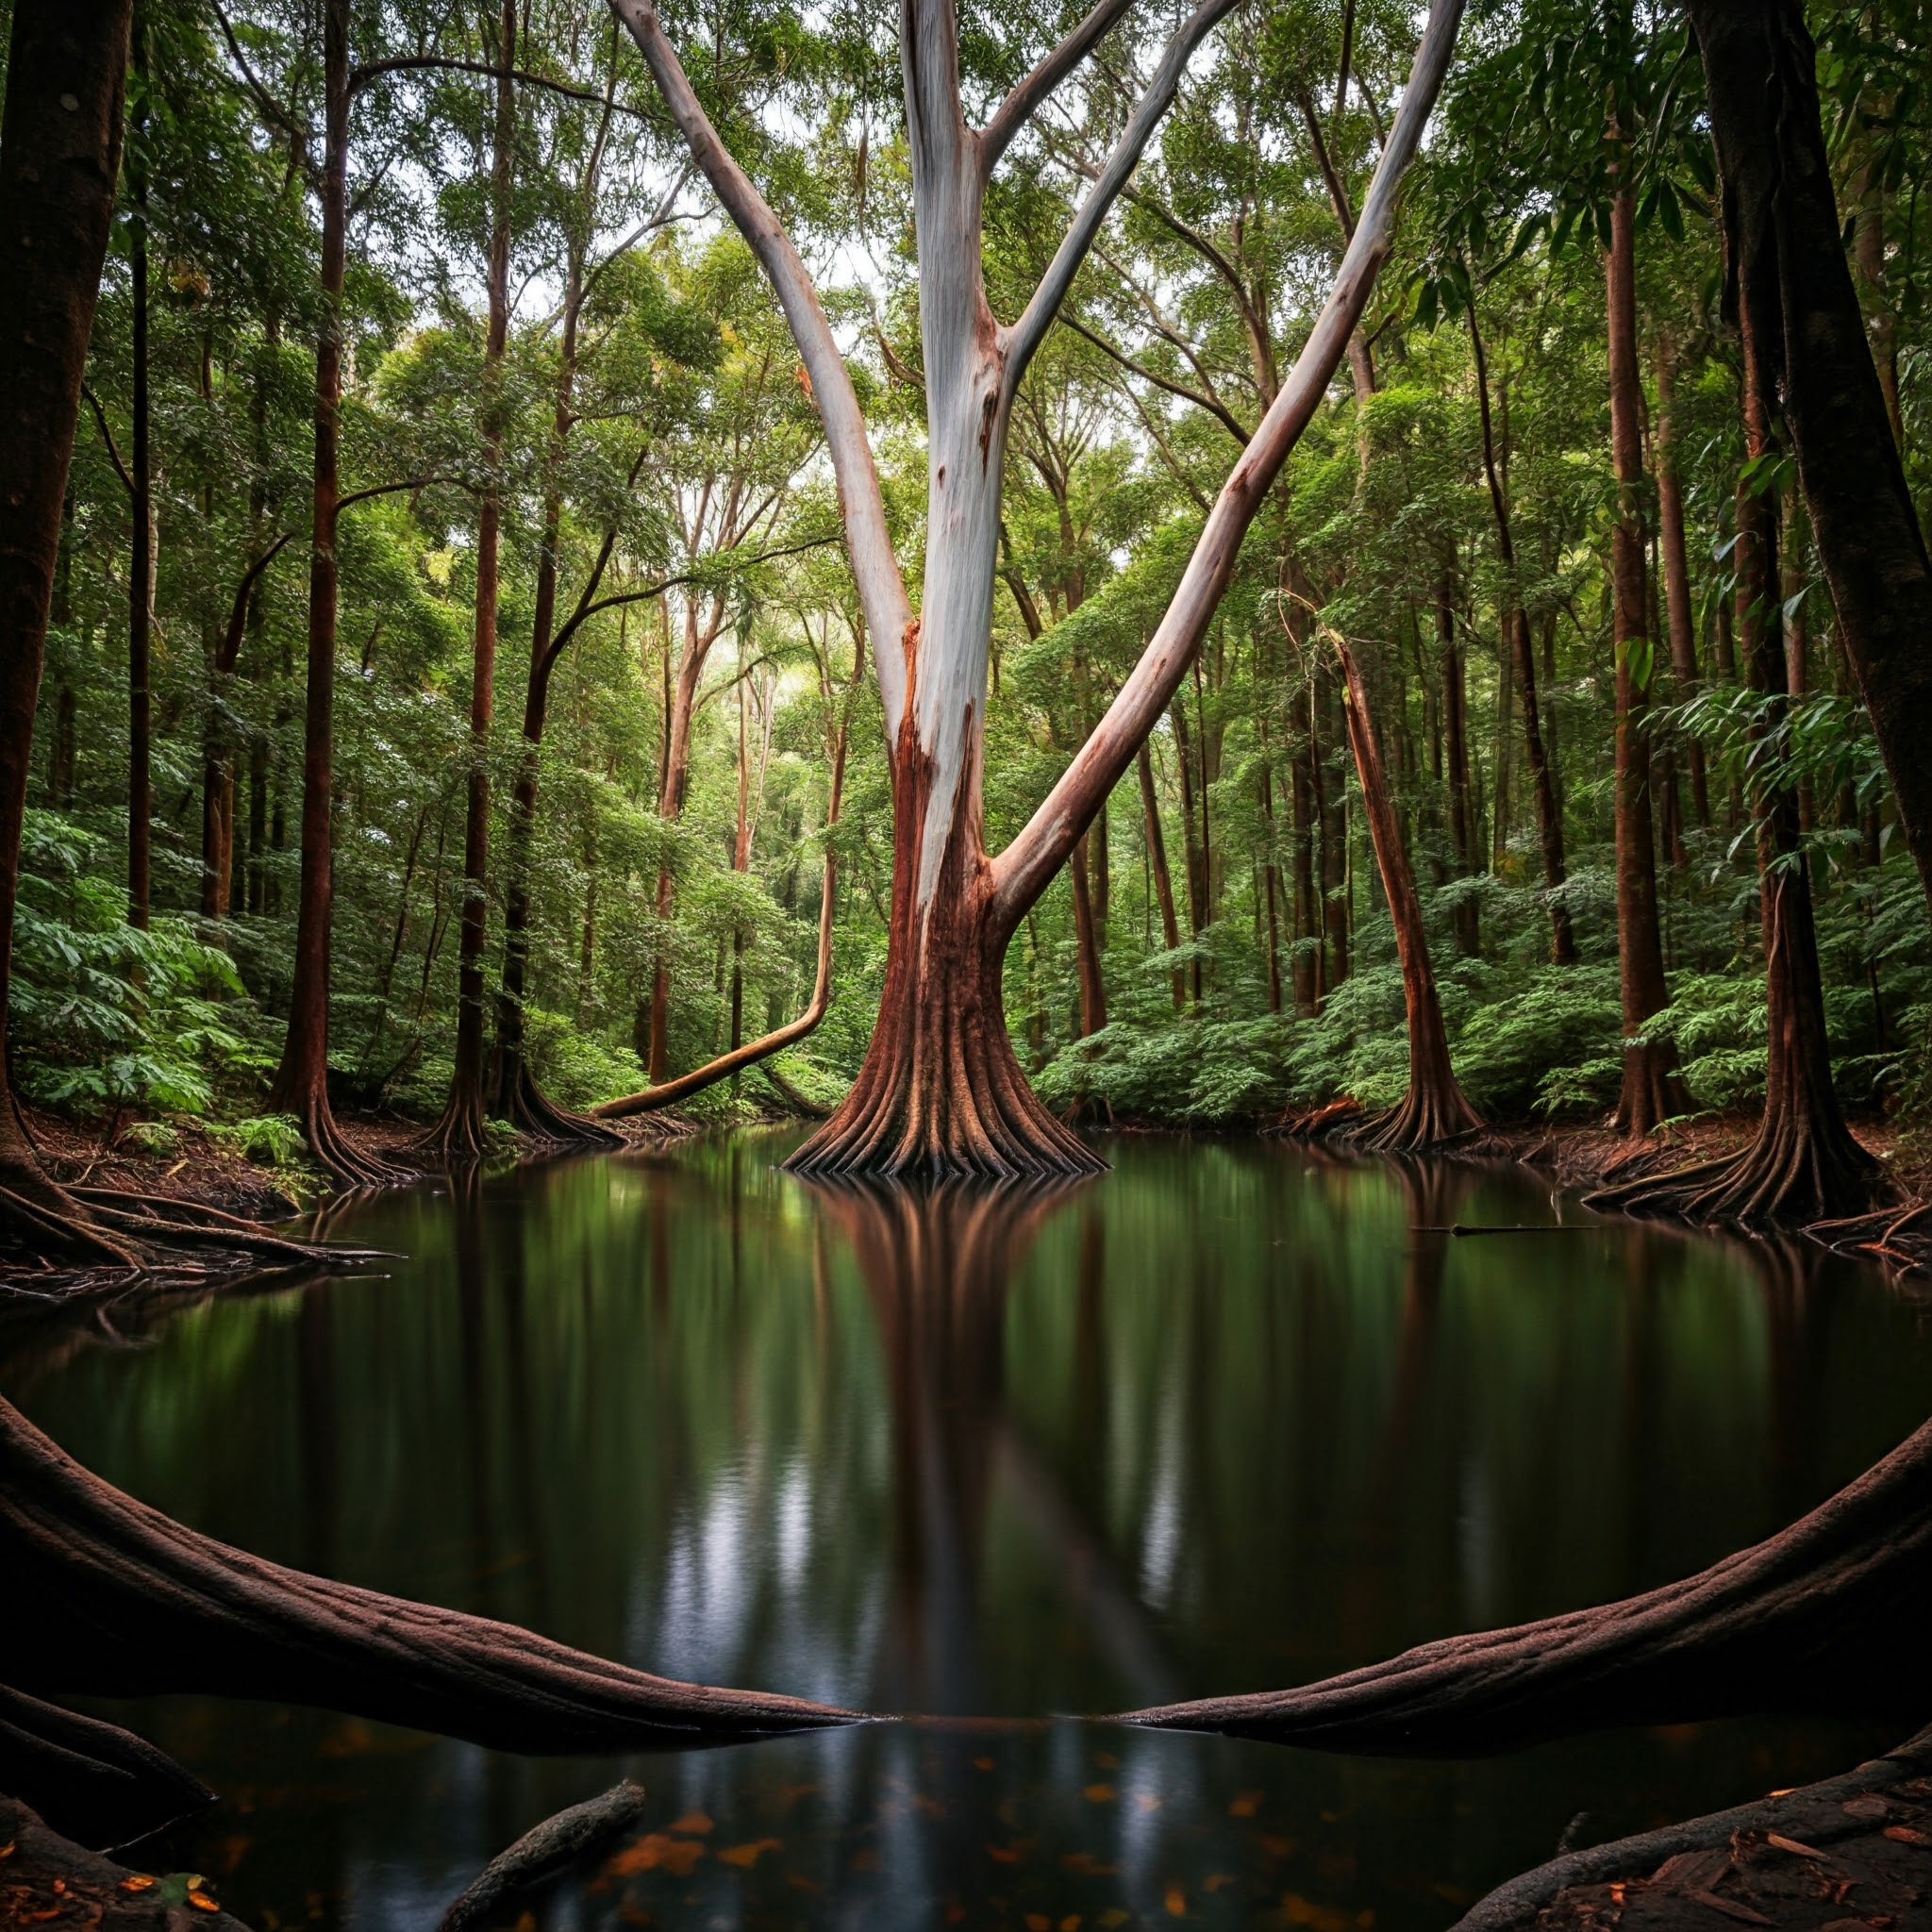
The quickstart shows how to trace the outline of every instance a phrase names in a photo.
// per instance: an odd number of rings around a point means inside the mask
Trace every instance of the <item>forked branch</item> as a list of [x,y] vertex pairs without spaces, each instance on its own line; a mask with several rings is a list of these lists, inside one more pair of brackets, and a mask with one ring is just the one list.
[[1101,721],[1041,807],[993,865],[993,919],[999,935],[1010,933],[1058,870],[1174,696],[1234,569],[1243,537],[1264,497],[1327,390],[1391,248],[1396,201],[1452,57],[1462,0],[1433,0],[1403,100],[1327,302],[1294,368],[1219,494],[1172,602],[1145,652]]
[[1024,313],[1006,334],[1007,358],[1003,378],[1003,406],[1008,408],[1032,358],[1059,309],[1111,207],[1126,186],[1150,138],[1168,111],[1190,59],[1208,34],[1241,0],[1204,0],[1170,41],[1153,78],[1109,158],[1095,179]]
[[1126,12],[1132,0],[1099,0],[1086,17],[1019,82],[980,132],[978,156],[981,184],[988,182],[1002,154],[1026,122],[1039,110],[1061,81],[1079,64]]
[[889,734],[896,736],[904,706],[907,677],[902,641],[911,619],[910,606],[890,536],[876,467],[855,389],[810,275],[779,220],[722,142],[692,89],[649,0],[609,0],[614,12],[635,41],[700,170],[759,261],[779,300],[812,389],[838,483],[847,548],[873,645]]

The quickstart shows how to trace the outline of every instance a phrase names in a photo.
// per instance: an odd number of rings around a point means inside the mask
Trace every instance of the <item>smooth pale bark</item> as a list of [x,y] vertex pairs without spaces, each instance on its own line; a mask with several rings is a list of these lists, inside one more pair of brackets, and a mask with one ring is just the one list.
[[1344,718],[1363,797],[1364,811],[1391,917],[1403,983],[1409,1041],[1409,1088],[1399,1106],[1354,1131],[1366,1145],[1387,1152],[1415,1152],[1464,1138],[1482,1124],[1455,1078],[1414,877],[1401,826],[1387,782],[1382,756],[1360,668],[1348,645],[1338,638],[1334,644],[1343,675]]
[[801,349],[826,429],[860,595],[878,661],[894,785],[894,865],[886,985],[868,1058],[844,1106],[792,1159],[806,1171],[1008,1174],[1092,1171],[1096,1158],[1031,1094],[1007,1036],[1001,995],[1003,957],[1014,930],[1072,851],[1178,688],[1234,568],[1241,539],[1286,457],[1325,393],[1390,246],[1395,198],[1454,47],[1458,0],[1439,0],[1335,287],[1294,369],[1222,491],[1171,607],[1136,668],[1034,818],[996,860],[983,849],[980,768],[1001,476],[1013,394],[1095,237],[1173,97],[1191,56],[1233,0],[1207,0],[1178,29],[1019,321],[1003,328],[988,308],[981,276],[981,205],[991,156],[960,112],[957,24],[947,0],[903,0],[901,43],[920,275],[929,482],[922,614],[912,621],[888,540],[877,477],[849,377],[794,248],[707,122],[648,0],[613,0],[714,191],[766,268]]
[[1614,1124],[1631,1140],[1641,1139],[1684,1108],[1673,1047],[1639,1041],[1640,1030],[1668,1004],[1657,913],[1654,825],[1645,717],[1651,665],[1641,504],[1643,483],[1641,410],[1635,302],[1634,197],[1626,189],[1612,197],[1606,276],[1612,454],[1619,495],[1611,540],[1614,645],[1616,661],[1614,817],[1624,1076]]
[[1932,566],[1911,497],[1843,245],[1840,220],[1821,124],[1813,44],[1801,11],[1790,0],[1692,0],[1688,9],[1701,47],[1722,186],[1721,210],[1732,282],[1758,316],[1757,334],[1772,386],[1779,394],[1837,617],[1891,784],[1900,826],[1928,893],[1932,891]]

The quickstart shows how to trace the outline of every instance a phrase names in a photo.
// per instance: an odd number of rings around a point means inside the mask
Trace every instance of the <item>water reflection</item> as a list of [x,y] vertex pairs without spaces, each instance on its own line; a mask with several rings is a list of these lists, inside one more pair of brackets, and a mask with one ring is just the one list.
[[[599,1874],[549,1901],[547,1924],[802,1925],[1166,1922],[1174,1898],[1194,1921],[1421,1927],[1549,1849],[1579,1810],[1609,1833],[1792,1782],[1890,1738],[1773,1723],[1591,1740],[1480,1766],[1381,1764],[1053,1721],[1054,1716],[1302,1682],[1455,1630],[1522,1620],[1651,1587],[1769,1532],[1860,1472],[1927,1413],[1932,1367],[1915,1312],[1874,1276],[1811,1251],[1748,1253],[1627,1224],[1531,1237],[1454,1240],[1449,1225],[1553,1220],[1556,1208],[1522,1178],[1458,1167],[1332,1164],[1279,1146],[1122,1142],[1113,1174],[1068,1193],[807,1189],[775,1170],[784,1143],[738,1140],[651,1158],[580,1160],[354,1205],[337,1232],[411,1256],[390,1274],[121,1310],[14,1338],[0,1385],[83,1461],[191,1524],[280,1560],[517,1622],[652,1671],[908,1713],[929,1721],[639,1765],[653,1800],[651,1828]],[[175,1857],[226,1876],[227,1898],[258,1922],[417,1926],[519,1829],[611,1780],[610,1763],[532,1763],[321,1715],[182,1700],[116,1708],[230,1798]]]

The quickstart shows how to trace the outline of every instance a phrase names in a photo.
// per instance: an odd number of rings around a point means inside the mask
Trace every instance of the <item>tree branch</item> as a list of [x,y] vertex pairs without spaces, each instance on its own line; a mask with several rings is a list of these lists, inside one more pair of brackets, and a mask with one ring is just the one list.
[[597,91],[583,89],[523,69],[499,67],[487,62],[447,57],[404,56],[364,63],[350,70],[349,90],[352,99],[375,80],[403,72],[438,71],[460,73],[496,79],[508,79],[548,91],[565,98],[609,108],[649,125],[652,118],[641,110],[610,101]]
[[1220,492],[1172,602],[1146,650],[1101,721],[1036,812],[993,865],[991,924],[996,941],[1008,936],[1063,863],[1180,685],[1234,568],[1248,526],[1334,376],[1391,246],[1394,207],[1454,51],[1463,0],[1433,0],[1396,120],[1329,296],[1295,367]]
[[122,458],[99,399],[90,385],[83,382],[82,392],[89,404],[97,425],[108,455],[117,475],[130,497],[136,494],[135,485]]
[[1006,333],[1002,405],[1008,407],[1022,376],[1058,310],[1108,211],[1127,183],[1149,139],[1169,109],[1190,58],[1209,31],[1238,4],[1240,0],[1205,0],[1171,40],[1154,77],[1104,168],[1099,174],[1022,317]]
[[1057,86],[1113,27],[1127,9],[1132,0],[1099,0],[1087,16],[1018,83],[978,135],[978,161],[981,183],[988,182],[1002,154],[1027,120],[1041,107]]
[[231,673],[235,668],[245,627],[247,610],[253,590],[267,568],[292,539],[294,531],[281,533],[273,544],[247,567],[237,589],[226,626],[216,656],[216,671],[222,674]]
[[1060,322],[1098,348],[1124,369],[1180,399],[1191,403],[1213,415],[1244,448],[1250,441],[1249,434],[1228,408],[1216,399],[1163,375],[1132,359],[1122,350],[1072,315],[1061,315]]
[[718,199],[756,254],[779,300],[812,389],[839,487],[846,545],[872,641],[889,736],[897,734],[908,687],[904,640],[911,620],[910,604],[891,544],[875,463],[854,387],[814,285],[795,247],[769,206],[721,142],[658,22],[653,0],[610,0],[613,10],[636,42],[668,108]]
[[312,173],[308,150],[308,131],[257,76],[246,58],[220,0],[213,0],[213,8],[224,38],[247,89],[269,122],[280,127],[299,153],[304,173]]
[[415,491],[433,485],[441,484],[468,491],[473,488],[456,476],[432,475],[413,477],[400,481],[364,488],[339,497],[335,505],[336,514],[362,502],[388,494]]

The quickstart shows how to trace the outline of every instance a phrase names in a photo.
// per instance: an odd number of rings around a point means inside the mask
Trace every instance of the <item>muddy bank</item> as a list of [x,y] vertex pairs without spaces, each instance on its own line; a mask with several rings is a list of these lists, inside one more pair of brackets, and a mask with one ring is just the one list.
[[1566,1855],[1503,1886],[1474,1907],[1454,1932],[1584,1932],[1584,1928],[1627,1928],[1627,1932],[1719,1932],[1726,1924],[1791,1932],[1900,1932],[1926,1924],[1932,1906],[1932,1727],[1895,1751],[1836,1778],[1669,1827]]

